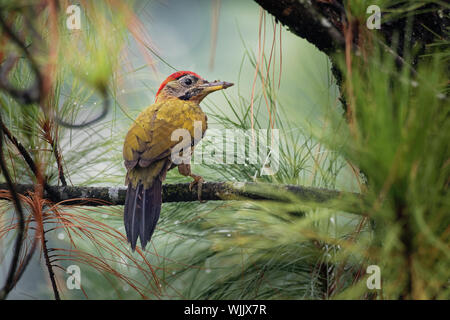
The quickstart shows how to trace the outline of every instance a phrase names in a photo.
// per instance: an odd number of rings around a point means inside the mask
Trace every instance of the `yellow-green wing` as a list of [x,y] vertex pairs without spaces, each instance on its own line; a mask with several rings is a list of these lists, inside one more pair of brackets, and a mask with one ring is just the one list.
[[202,135],[206,129],[206,116],[202,111],[198,105],[192,102],[175,99],[168,99],[168,100],[154,104],[143,111],[134,122],[126,136],[123,150],[123,154],[126,168],[129,170],[137,165],[140,167],[146,167],[156,161],[170,156],[172,148],[180,141],[172,141],[171,136],[173,131],[177,129],[187,129],[191,135],[192,139],[194,138],[194,121],[200,121],[202,124]]

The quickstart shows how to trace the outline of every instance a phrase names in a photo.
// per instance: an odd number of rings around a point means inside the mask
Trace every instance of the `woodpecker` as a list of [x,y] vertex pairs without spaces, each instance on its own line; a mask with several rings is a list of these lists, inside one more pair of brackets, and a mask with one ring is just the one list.
[[157,92],[155,102],[140,113],[130,128],[125,138],[123,149],[124,164],[127,171],[125,182],[127,189],[124,210],[124,223],[128,241],[133,251],[135,251],[138,236],[143,250],[151,238],[160,215],[162,199],[162,183],[165,179],[167,171],[177,166],[180,174],[194,178],[190,188],[197,184],[199,199],[203,178],[192,173],[189,161],[177,165],[171,161],[172,149],[180,142],[171,140],[172,132],[177,129],[186,129],[192,138],[191,142],[192,149],[198,141],[194,141],[194,122],[199,121],[202,125],[202,137],[207,129],[207,117],[200,107],[200,103],[209,93],[231,87],[233,83],[219,81],[209,82],[192,71],[180,71],[172,74],[162,82]]

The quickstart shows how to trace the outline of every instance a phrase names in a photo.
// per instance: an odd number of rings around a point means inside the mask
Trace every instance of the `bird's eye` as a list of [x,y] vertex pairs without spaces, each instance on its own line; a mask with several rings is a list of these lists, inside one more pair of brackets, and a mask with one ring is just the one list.
[[183,83],[186,85],[188,85],[188,86],[192,84],[192,79],[188,78],[184,78],[186,79],[183,79]]

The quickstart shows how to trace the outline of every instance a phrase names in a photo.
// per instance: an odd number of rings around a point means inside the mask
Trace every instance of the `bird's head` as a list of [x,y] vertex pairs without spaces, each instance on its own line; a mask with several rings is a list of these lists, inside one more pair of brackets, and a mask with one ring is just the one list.
[[180,71],[172,74],[165,80],[162,83],[156,95],[156,103],[162,99],[172,98],[174,97],[183,100],[193,101],[199,103],[210,93],[219,90],[225,89],[233,85],[232,83],[221,81],[216,81],[210,82],[204,79],[194,72],[188,71]]

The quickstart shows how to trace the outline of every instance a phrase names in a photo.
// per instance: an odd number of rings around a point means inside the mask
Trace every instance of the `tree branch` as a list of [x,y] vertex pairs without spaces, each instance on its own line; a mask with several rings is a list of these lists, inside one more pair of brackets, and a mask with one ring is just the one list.
[[59,292],[56,281],[55,274],[53,270],[53,266],[51,263],[49,256],[49,251],[47,245],[47,241],[48,241],[45,237],[45,231],[42,225],[41,236],[41,242],[45,261],[49,275],[50,280],[51,282],[55,300],[61,300]]
[[[347,3],[345,8],[343,0],[254,0],[258,4],[284,25],[288,27],[291,32],[317,46],[319,50],[329,55],[343,49],[345,44],[344,25],[348,23],[350,18],[348,9],[351,3]],[[383,23],[380,32],[384,39],[387,46],[392,46],[395,35],[399,36],[396,55],[403,57],[403,43],[413,43],[421,46],[416,55],[422,54],[426,45],[434,42],[436,37],[445,38],[446,30],[450,24],[448,16],[449,6],[441,2],[423,4],[414,15],[406,14],[396,16],[385,9],[406,11],[405,3],[392,1],[384,4]],[[407,32],[409,27],[408,22],[409,18],[413,18],[412,28],[411,32]],[[358,45],[358,32],[356,32],[353,40],[355,45]],[[364,20],[359,22],[361,28],[365,28]],[[404,37],[408,37],[407,42]]]
[[[7,166],[5,162],[3,153],[4,135],[3,129],[0,126],[0,167],[6,182],[3,186],[5,190],[6,189],[10,191],[12,200],[13,200],[17,216],[18,214],[18,232],[15,243],[14,248],[13,255],[8,273],[5,284],[0,291],[0,298],[1,300],[5,299],[9,293],[13,288],[15,283],[15,277],[18,264],[20,257],[21,250],[23,245],[23,241],[25,230],[25,222],[24,215],[20,201],[15,187],[9,174]],[[1,113],[0,115],[0,122],[1,120]]]
[[[352,50],[360,50],[364,43],[370,43],[370,39],[359,39],[363,34],[361,30],[366,28],[365,19],[368,15],[361,17],[352,17],[350,7],[351,3],[340,0],[253,0],[265,10],[271,14],[294,34],[306,40],[328,55],[332,63],[332,72],[336,80],[341,93],[340,100],[345,111],[347,111],[346,98],[342,86],[344,82],[344,74],[336,60],[335,54],[341,52],[345,49],[345,27],[351,24],[354,31],[351,38]],[[407,2],[390,1],[384,4],[382,13],[383,17],[381,30],[372,33],[376,41],[389,53],[394,56],[396,63],[400,66],[407,66],[413,74],[417,74],[413,66],[425,52],[427,45],[434,43],[436,39],[445,39],[450,24],[449,13],[449,6],[443,2],[425,3],[412,14],[408,11]],[[403,55],[405,51],[405,47],[414,44],[414,54],[408,62]],[[394,11],[405,11],[402,15],[396,15]]]
[[[62,160],[62,156],[59,151],[58,140],[58,127],[55,128],[52,121],[47,119],[40,124],[42,128],[44,137],[47,142],[51,147],[57,166],[58,170],[58,174],[59,180],[63,186],[67,186],[67,182],[65,178],[64,170]],[[52,134],[52,129],[56,129],[54,130],[54,135]]]
[[[267,184],[252,183],[206,182],[202,188],[202,199],[207,201],[228,200],[265,200],[288,201],[294,197],[302,201],[319,204],[338,199],[349,199],[348,205],[342,208],[342,204],[339,209],[359,214],[363,214],[357,203],[363,198],[358,194],[318,188],[290,185],[281,185],[271,186]],[[120,205],[124,205],[126,193],[126,187],[95,187],[73,186],[48,186],[52,193],[43,195],[54,203],[63,202],[64,205],[84,205],[89,206]],[[198,197],[196,191],[189,191],[189,183],[182,183],[178,184],[167,184],[163,185],[163,202],[190,202],[197,201]],[[15,186],[17,192],[25,195],[29,192],[35,190],[33,185],[19,184]],[[6,184],[0,183],[0,189],[7,189]]]
[[288,27],[291,32],[317,46],[320,51],[330,54],[344,48],[344,37],[342,33],[343,20],[342,13],[342,9],[333,3],[336,1],[326,1],[288,0],[255,0],[258,4],[271,14],[284,25]]
[[[13,144],[22,156],[29,167],[31,171],[32,171],[36,178],[38,178],[38,169],[31,156],[24,146],[22,144],[9,130],[5,125],[0,117],[0,127],[3,132],[6,136]],[[44,188],[49,195],[52,191],[49,187],[47,183],[47,182],[44,181]]]

